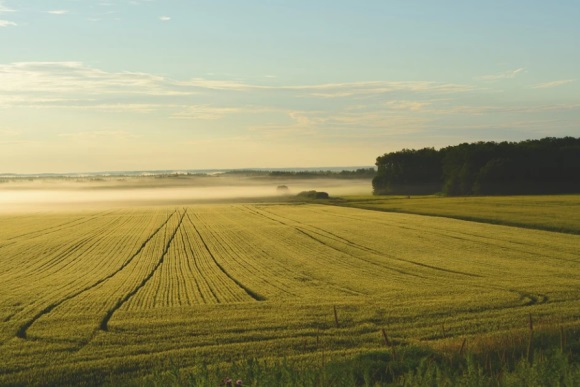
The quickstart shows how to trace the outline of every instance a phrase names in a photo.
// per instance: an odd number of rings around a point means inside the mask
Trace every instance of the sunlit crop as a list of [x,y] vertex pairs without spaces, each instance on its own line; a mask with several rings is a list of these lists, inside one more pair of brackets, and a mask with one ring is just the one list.
[[153,207],[67,213],[6,214],[0,217],[0,384],[61,381],[104,380],[111,374],[145,375],[151,366],[171,362],[183,368],[194,368],[202,361],[216,364],[246,358],[302,357],[316,362],[325,357],[347,356],[383,346],[382,328],[397,342],[456,340],[478,333],[506,331],[524,326],[531,312],[539,324],[576,322],[580,289],[580,236],[431,217],[308,204],[209,204],[183,207]]

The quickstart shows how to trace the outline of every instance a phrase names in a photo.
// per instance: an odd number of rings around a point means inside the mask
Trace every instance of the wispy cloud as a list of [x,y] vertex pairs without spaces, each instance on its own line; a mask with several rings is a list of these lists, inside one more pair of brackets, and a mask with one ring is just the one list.
[[560,80],[548,82],[537,84],[532,86],[532,88],[537,89],[553,88],[572,83],[576,81],[575,79],[568,79],[566,80]]
[[177,82],[178,85],[186,87],[200,88],[204,89],[223,90],[244,90],[259,89],[261,88],[266,89],[269,87],[256,86],[237,81],[221,80],[211,80],[203,78],[193,78],[189,80]]
[[387,107],[392,110],[407,111],[418,112],[422,111],[433,103],[429,102],[422,101],[402,100],[395,100],[386,102]]
[[358,96],[381,94],[404,91],[410,92],[421,93],[433,92],[434,93],[461,93],[474,90],[474,86],[462,84],[444,83],[425,81],[409,81],[405,82],[385,81],[376,81],[372,82],[363,82],[335,83],[314,85],[302,86],[294,86],[288,87],[285,89],[302,90],[314,96],[325,98],[334,98]]
[[475,79],[489,81],[494,81],[504,79],[511,79],[525,72],[525,68],[521,67],[514,70],[509,71],[497,74],[490,75],[486,75],[478,77]]
[[52,107],[60,105],[68,105],[76,103],[81,100],[70,98],[49,97],[43,96],[20,95],[8,94],[4,94],[0,93],[0,108],[25,107],[30,107],[34,108],[39,107]]
[[173,95],[191,94],[191,91],[184,91],[161,76],[137,72],[108,72],[87,66],[79,62],[20,62],[7,65],[0,65],[0,93],[25,92],[32,94],[41,92],[49,94],[64,93],[83,93],[88,95],[109,94]]
[[281,124],[267,123],[265,124],[257,125],[247,129],[252,136],[270,140],[275,139],[281,140],[301,138],[310,138],[317,135],[318,131],[314,128],[298,124]]
[[4,5],[2,1],[0,1],[0,14],[3,13],[15,12],[15,10],[7,7]]
[[185,119],[213,120],[216,120],[222,117],[227,114],[242,112],[242,108],[223,107],[215,107],[207,105],[194,105],[192,106],[188,106],[177,112],[171,115],[172,118]]
[[87,104],[70,105],[72,104],[60,105],[60,107],[65,108],[69,108],[83,110],[93,110],[106,112],[123,113],[148,113],[169,107],[172,105],[162,104],[131,103],[119,103],[101,104],[97,104],[85,103]]
[[[172,125],[184,125],[176,120],[187,120],[203,122],[203,127],[208,130],[221,130],[231,125],[235,118],[236,126],[251,133],[252,138],[290,139],[302,135],[314,138],[345,139],[357,134],[365,138],[384,138],[389,135],[422,133],[431,127],[450,122],[472,123],[485,117],[491,121],[501,115],[503,120],[512,119],[518,114],[540,117],[542,113],[580,110],[580,106],[573,104],[552,105],[494,106],[492,101],[482,99],[481,89],[475,85],[425,81],[384,81],[344,82],[305,85],[285,84],[278,80],[270,84],[261,76],[261,85],[237,79],[216,79],[194,78],[187,80],[177,80],[150,73],[123,71],[107,71],[78,62],[23,62],[0,65],[0,108],[43,109],[68,109],[72,111],[94,111],[123,114],[133,114],[133,119],[172,119]],[[75,136],[85,138],[107,134],[90,132]],[[551,87],[573,80],[549,82]],[[515,76],[524,70],[509,72]],[[547,87],[548,83],[537,86]]]
[[145,103],[135,102],[131,103],[123,102],[112,103],[112,102],[105,103],[98,99],[93,99],[46,97],[31,96],[27,95],[20,96],[10,95],[2,95],[0,92],[0,108],[21,108],[44,109],[52,109],[87,110],[118,113],[147,113],[165,109],[180,108],[185,108],[181,105],[168,103]]
[[[552,119],[522,120],[517,118],[504,120],[500,122],[476,122],[478,121],[468,122],[458,121],[439,125],[438,128],[460,132],[471,131],[493,132],[494,131],[507,131],[516,130],[520,131],[528,136],[533,132],[537,132],[541,135],[546,136],[546,128],[563,130],[567,131],[577,129],[578,125],[577,122],[566,119]],[[563,135],[567,135],[564,131]]]
[[95,130],[93,131],[65,132],[58,135],[59,137],[70,138],[80,140],[86,140],[102,138],[121,139],[128,139],[137,138],[138,136],[134,134],[127,131],[121,130]]
[[234,107],[216,106],[205,104],[200,104],[196,105],[186,105],[178,106],[178,108],[175,112],[171,114],[171,118],[179,119],[202,120],[217,120],[231,114],[252,114],[275,113],[281,113],[286,114],[287,110],[279,108],[266,106],[243,105]]
[[55,15],[64,15],[69,13],[69,11],[67,10],[61,9],[59,10],[55,10],[47,11],[47,13]]
[[580,110],[580,104],[554,104],[552,105],[540,105],[518,106],[497,106],[485,105],[473,106],[459,105],[438,109],[432,109],[431,112],[436,114],[451,115],[463,114],[472,115],[497,114],[502,113],[516,113],[514,114],[529,113],[556,112],[576,110]]
[[[17,26],[17,23],[13,21],[2,19],[0,19],[0,28]],[[15,12],[15,10],[7,7],[4,5],[2,1],[0,1],[0,15],[7,13]]]
[[476,88],[470,85],[421,81],[399,82],[391,81],[333,83],[306,85],[277,86],[259,85],[251,84],[239,81],[210,80],[202,78],[194,78],[188,81],[179,82],[180,85],[194,87],[219,90],[236,90],[240,91],[255,90],[264,90],[299,91],[315,97],[326,98],[336,98],[380,94],[401,91],[405,91],[421,93],[427,92],[442,93],[461,93],[474,90]]
[[358,140],[383,138],[393,134],[412,133],[419,133],[425,129],[431,119],[411,114],[393,114],[384,110],[369,110],[368,108],[363,111],[347,109],[339,111],[318,110],[314,111],[298,110],[286,112],[291,122],[272,123],[253,126],[248,130],[255,135],[268,139],[289,140],[299,137],[304,138],[337,140],[354,139]]
[[166,22],[171,20],[171,17],[169,16],[162,16],[158,18],[161,19],[159,20]]

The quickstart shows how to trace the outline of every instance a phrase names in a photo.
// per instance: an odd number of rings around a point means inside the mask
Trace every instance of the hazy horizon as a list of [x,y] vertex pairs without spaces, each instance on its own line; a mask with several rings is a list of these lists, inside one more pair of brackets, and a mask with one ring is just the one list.
[[150,0],[70,1],[0,0],[0,125],[0,172],[21,174],[78,171],[112,171],[299,167],[347,165],[372,165],[378,155],[406,148],[439,147],[474,141],[507,141],[580,135],[580,51],[575,49],[580,33],[580,2],[569,0],[555,2],[529,1],[462,3],[446,0],[437,2],[333,1],[284,1],[225,3],[209,1],[185,2]]
[[[76,210],[103,208],[123,208],[139,206],[163,205],[186,205],[198,203],[257,200],[280,197],[283,201],[303,191],[314,190],[328,192],[331,196],[368,194],[372,193],[371,178],[361,179],[316,178],[295,178],[232,176],[186,176],[181,179],[132,176],[122,179],[113,178],[96,181],[90,179],[80,180],[39,179],[16,181],[0,184],[0,213]],[[277,189],[279,185],[285,185],[288,189],[282,192]]]
[[364,168],[377,168],[373,165],[363,165],[359,166],[324,166],[302,167],[278,167],[268,168],[269,167],[228,168],[189,169],[187,168],[167,169],[135,170],[86,171],[70,171],[48,172],[15,173],[0,170],[0,178],[21,177],[48,177],[103,176],[123,176],[125,175],[133,177],[161,175],[166,174],[201,174],[220,173],[234,171],[262,171],[266,172],[271,171],[287,171],[291,172],[310,171],[318,172],[325,171],[339,172],[345,170],[354,170]]

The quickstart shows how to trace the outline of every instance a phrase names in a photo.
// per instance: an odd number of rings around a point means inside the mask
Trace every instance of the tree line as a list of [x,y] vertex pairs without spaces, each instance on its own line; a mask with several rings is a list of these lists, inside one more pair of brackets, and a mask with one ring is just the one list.
[[568,137],[560,138],[548,137],[537,140],[527,140],[519,142],[487,142],[465,143],[436,150],[432,148],[414,149],[407,149],[382,155],[377,158],[377,173],[372,182],[374,194],[428,194],[441,193],[452,196],[465,195],[532,194],[580,193],[580,138]]
[[228,175],[232,175],[258,177],[289,178],[327,178],[350,179],[371,179],[375,176],[376,172],[374,168],[360,168],[355,170],[343,170],[339,171],[327,170],[288,171],[282,170],[276,170],[272,171],[268,170],[232,170],[224,173]]

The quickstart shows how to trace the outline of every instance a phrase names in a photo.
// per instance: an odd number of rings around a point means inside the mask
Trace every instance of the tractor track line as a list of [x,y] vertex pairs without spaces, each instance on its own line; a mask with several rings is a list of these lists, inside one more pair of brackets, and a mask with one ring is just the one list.
[[[173,241],[177,233],[180,228],[184,218],[188,210],[184,210],[183,214],[182,214],[178,224],[167,242],[164,250],[159,260],[151,272],[142,280],[140,284],[122,298],[117,301],[113,308],[109,309],[101,321],[98,328],[102,331],[108,331],[108,323],[112,317],[115,312],[120,308],[132,297],[142,288],[147,284],[147,283],[153,276],[164,261],[165,256],[166,256]],[[170,220],[168,219],[166,223]]]
[[44,315],[49,313],[54,309],[65,302],[74,298],[85,292],[94,288],[113,277],[121,271],[135,259],[150,241],[169,221],[175,213],[175,212],[169,216],[166,221],[159,226],[141,245],[137,251],[126,261],[123,264],[120,268],[107,276],[100,279],[91,285],[80,290],[60,300],[49,305],[43,309],[26,322],[20,326],[16,334],[17,338],[26,339],[27,330],[39,319]]
[[[9,241],[21,238],[21,237],[26,236],[33,234],[40,234],[35,236],[29,237],[29,239],[47,235],[56,232],[72,227],[76,227],[82,224],[88,223],[90,221],[112,213],[115,211],[104,211],[88,218],[84,217],[60,224],[43,229],[30,232],[11,237],[6,240],[10,240]],[[76,222],[78,224],[71,225]]]
[[[361,249],[361,250],[374,253],[384,257],[392,259],[435,270],[440,271],[466,276],[480,278],[483,276],[476,274],[463,272],[439,267],[418,262],[411,260],[404,259],[387,256],[383,253],[357,244],[349,241],[341,237],[338,237],[342,240],[341,242],[354,247]],[[299,228],[294,226],[295,229],[315,240],[335,250],[345,253],[345,252],[331,246],[321,241]],[[269,217],[264,215],[266,218],[271,219],[287,226],[291,226],[280,221]],[[405,272],[401,272],[400,274],[412,275],[412,274]],[[263,210],[261,211],[267,212],[271,214],[269,211]],[[370,263],[372,262],[362,259],[362,260]],[[316,228],[321,230],[313,225],[312,227]],[[315,233],[319,235],[324,236],[318,233]],[[331,234],[332,235],[336,237],[337,235]],[[303,224],[298,222],[296,223]],[[377,264],[375,265],[382,266]]]
[[250,297],[256,301],[265,301],[266,299],[265,297],[255,292],[244,285],[238,280],[226,271],[225,269],[217,260],[199,231],[191,219],[188,214],[188,219],[191,223],[194,229],[199,237],[205,248],[218,268],[230,279],[237,285],[247,293]]

